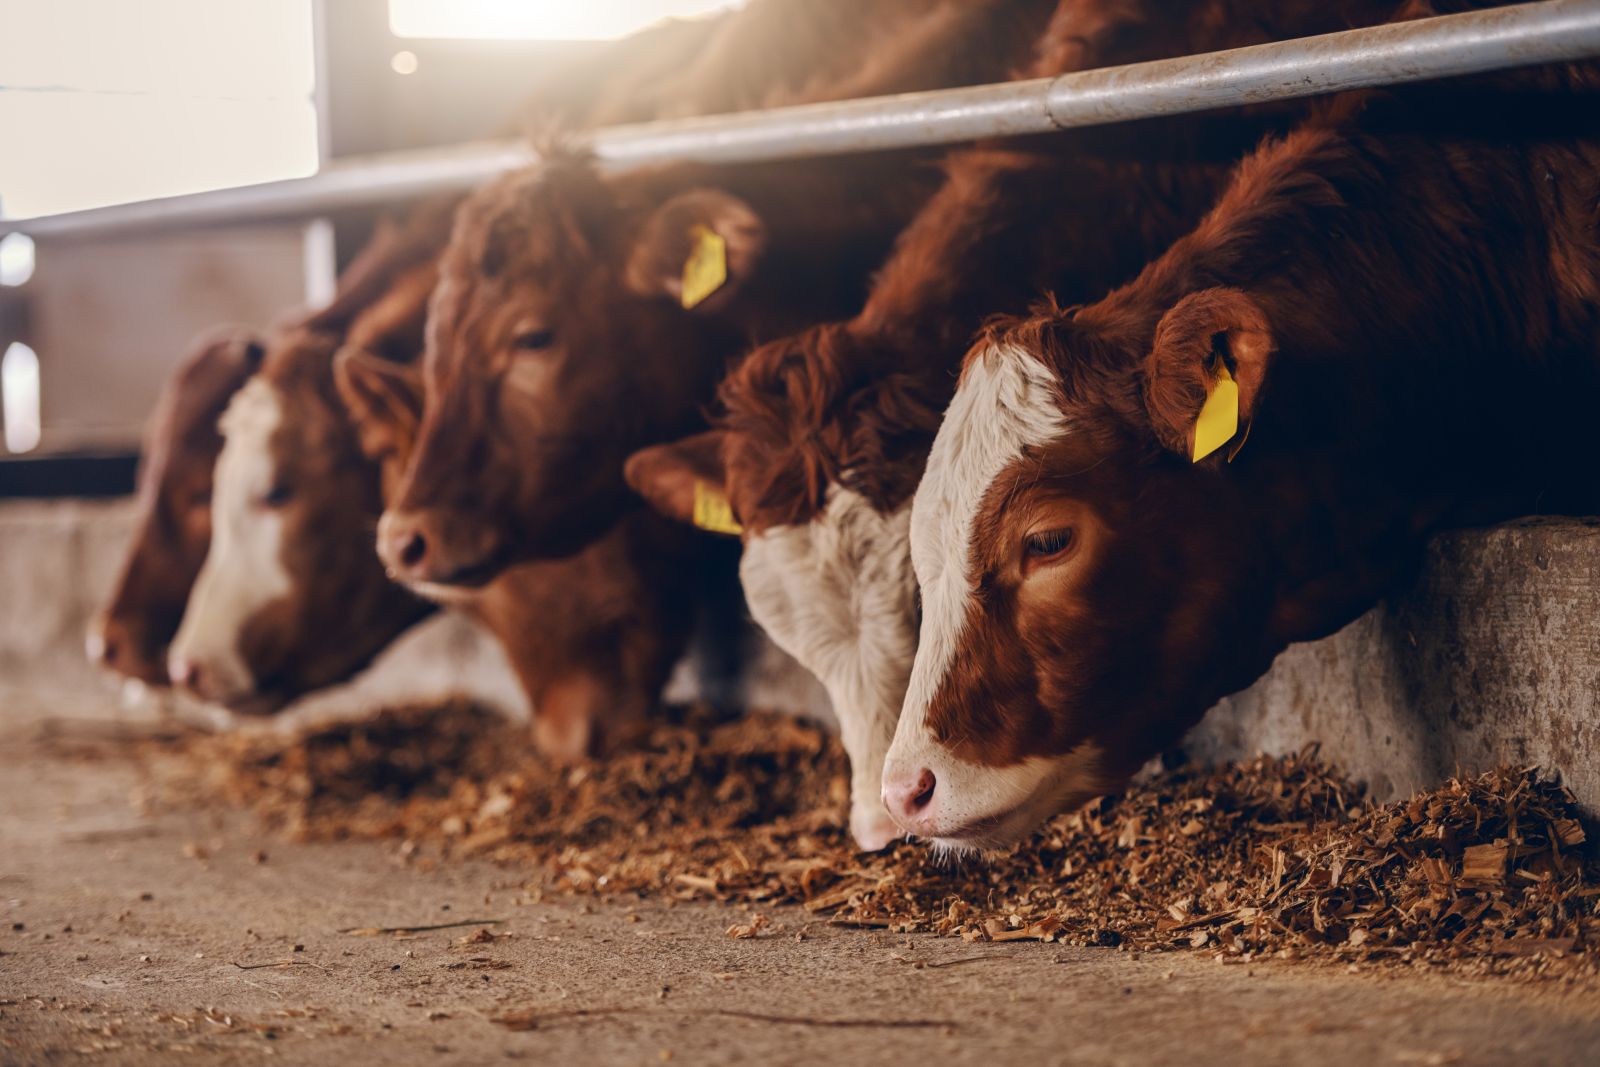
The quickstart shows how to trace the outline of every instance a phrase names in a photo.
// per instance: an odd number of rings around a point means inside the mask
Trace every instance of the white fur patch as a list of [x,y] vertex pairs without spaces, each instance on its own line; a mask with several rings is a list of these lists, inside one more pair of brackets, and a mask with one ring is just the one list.
[[909,504],[888,515],[879,514],[861,495],[835,485],[829,489],[825,510],[809,523],[773,528],[747,539],[741,563],[741,579],[752,615],[776,644],[818,677],[829,693],[852,766],[852,831],[863,848],[880,848],[897,834],[880,801],[883,762],[892,739],[916,648],[914,584],[909,555]]
[[225,440],[216,465],[212,504],[213,526],[209,550],[186,607],[184,618],[170,650],[171,661],[187,660],[197,666],[205,679],[202,691],[224,702],[253,693],[256,681],[240,650],[240,637],[248,620],[265,606],[290,593],[291,581],[282,559],[283,516],[259,503],[273,485],[277,474],[269,445],[283,418],[282,399],[271,385],[257,378],[245,384],[234,397],[219,424]]
[[1058,761],[1038,759],[1001,769],[965,764],[933,740],[924,721],[929,706],[941,687],[963,639],[977,577],[968,573],[971,541],[980,503],[1000,473],[1030,448],[1041,446],[1066,434],[1068,427],[1059,405],[1055,373],[1022,348],[997,346],[986,349],[967,367],[934,441],[926,470],[913,500],[910,533],[912,561],[923,599],[923,618],[915,660],[889,761],[895,768],[931,768],[938,781],[936,795],[943,825],[957,826],[1005,812],[1055,778]]

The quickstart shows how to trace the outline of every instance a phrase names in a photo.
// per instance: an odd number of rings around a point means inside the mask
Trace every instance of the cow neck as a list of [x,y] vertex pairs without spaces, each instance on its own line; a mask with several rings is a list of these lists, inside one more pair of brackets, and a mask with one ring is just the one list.
[[[1141,364],[1161,315],[1186,294],[1219,285],[1244,289],[1263,307],[1276,342],[1258,415],[1237,461],[1226,468],[1258,510],[1291,606],[1280,627],[1283,641],[1317,636],[1349,620],[1411,567],[1428,533],[1447,523],[1496,521],[1541,508],[1592,507],[1600,498],[1596,475],[1583,464],[1577,410],[1597,393],[1596,313],[1592,298],[1574,299],[1571,259],[1526,234],[1547,234],[1559,246],[1564,222],[1550,212],[1543,179],[1593,168],[1600,153],[1591,148],[1532,146],[1520,152],[1481,150],[1424,136],[1384,137],[1313,126],[1248,161],[1212,215],[1132,284],[1082,316],[1117,337],[1116,351]],[[1591,255],[1582,267],[1591,294],[1600,270]]]

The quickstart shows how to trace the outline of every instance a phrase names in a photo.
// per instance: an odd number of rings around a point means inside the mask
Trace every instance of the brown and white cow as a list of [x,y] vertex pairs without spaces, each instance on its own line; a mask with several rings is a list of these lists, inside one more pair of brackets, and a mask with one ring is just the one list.
[[232,397],[259,365],[264,349],[260,336],[241,328],[223,328],[203,336],[166,385],[147,428],[139,475],[134,538],[108,604],[92,624],[86,642],[89,659],[139,683],[166,686],[168,647],[179,626],[190,589],[198,573],[210,540],[212,468],[223,443],[216,423]]
[[958,849],[1008,843],[1053,813],[1120,784],[1148,757],[1176,739],[1218,698],[1253,681],[1288,643],[1324,636],[1354,618],[1411,571],[1431,530],[1543,510],[1592,508],[1600,497],[1590,428],[1600,377],[1600,72],[1587,65],[1338,98],[1297,131],[1248,157],[1210,215],[1130,283],[1086,308],[1054,308],[992,327],[970,353],[914,500],[910,542],[924,608],[918,652],[884,779],[893,814],[908,831]]
[[[557,151],[539,165],[506,176],[472,197],[462,210],[433,307],[425,369],[426,404],[416,452],[397,501],[384,517],[379,549],[400,578],[413,583],[470,584],[488,579],[513,560],[562,556],[588,543],[634,504],[621,472],[630,452],[704,426],[703,410],[727,364],[755,339],[777,336],[859,306],[869,273],[935,181],[918,157],[903,154],[734,166],[681,165],[608,178],[584,158]],[[961,48],[933,49],[918,38],[913,50],[954,62],[954,70],[918,70],[921,86],[932,87],[983,69]],[[993,19],[1042,18],[1043,4],[985,5]],[[684,289],[691,257],[710,264],[711,289],[696,295]],[[1000,73],[1018,57],[992,55],[989,69]]]
[[334,386],[332,363],[342,336],[302,327],[288,331],[267,353],[260,371],[237,392],[220,422],[224,442],[214,473],[212,537],[180,627],[171,647],[169,669],[174,683],[203,699],[245,714],[270,714],[298,696],[348,678],[432,607],[389,581],[370,547],[371,530],[381,506],[377,474],[362,459],[355,435]]
[[[878,848],[898,833],[879,798],[882,765],[903,700],[916,646],[917,615],[908,536],[910,499],[969,341],[988,315],[1023,310],[1042,291],[1087,300],[1126,280],[1195,222],[1214,199],[1234,161],[1288,112],[1195,118],[1062,135],[1049,141],[975,147],[948,160],[944,185],[902,235],[861,310],[847,322],[824,324],[754,350],[721,384],[719,430],[641,452],[629,462],[632,485],[664,512],[689,519],[697,480],[723,487],[745,531],[741,576],[752,615],[773,640],[824,681],[840,720],[854,775],[853,827],[859,843]],[[1182,5],[1063,0],[1026,75],[1039,76],[1339,29],[1383,18],[1390,0],[1349,0],[1343,3],[1212,0]]]
[[377,475],[363,459],[334,382],[333,357],[351,338],[358,338],[375,350],[417,348],[434,261],[448,233],[453,203],[437,200],[412,209],[402,224],[385,224],[341,276],[338,291],[327,307],[278,332],[254,376],[236,393],[219,423],[224,442],[213,471],[211,540],[168,655],[171,681],[202,699],[246,713],[269,713],[307,692],[344,680],[431,607],[388,583],[369,546],[372,527],[381,505]]

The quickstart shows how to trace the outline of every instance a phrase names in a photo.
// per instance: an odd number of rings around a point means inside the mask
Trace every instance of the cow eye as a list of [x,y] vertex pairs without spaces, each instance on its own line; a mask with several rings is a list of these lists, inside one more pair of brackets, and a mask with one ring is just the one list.
[[539,351],[547,349],[554,343],[554,332],[549,329],[534,329],[521,332],[515,337],[513,344],[516,349],[524,351]]
[[1071,529],[1057,529],[1036,533],[1028,536],[1025,541],[1024,554],[1027,562],[1039,562],[1055,558],[1061,555],[1071,546],[1073,538]]
[[274,509],[284,507],[293,497],[293,489],[286,484],[278,483],[269,488],[260,498],[259,502],[263,507]]
[[189,501],[189,508],[196,510],[204,510],[209,509],[212,501],[212,491],[208,488],[193,493]]

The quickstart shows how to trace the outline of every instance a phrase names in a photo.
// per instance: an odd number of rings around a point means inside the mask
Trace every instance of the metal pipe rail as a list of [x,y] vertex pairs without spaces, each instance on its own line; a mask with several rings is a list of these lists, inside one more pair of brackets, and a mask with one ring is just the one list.
[[[584,138],[604,165],[616,169],[677,161],[742,162],[935,145],[996,136],[1020,135],[1492,71],[1519,66],[1600,57],[1600,0],[1542,0],[1512,7],[1425,19],[1218,52],[1031,80],[597,129]],[[502,171],[534,161],[532,149],[513,143],[482,143],[424,151],[392,153],[339,161],[308,177],[26,219],[0,220],[0,234],[16,230],[38,237],[99,236],[184,225],[235,224],[321,215],[358,206],[471,189]]]

